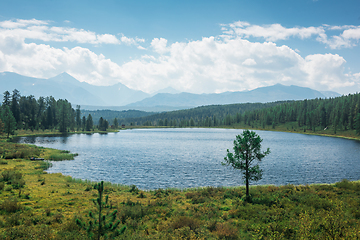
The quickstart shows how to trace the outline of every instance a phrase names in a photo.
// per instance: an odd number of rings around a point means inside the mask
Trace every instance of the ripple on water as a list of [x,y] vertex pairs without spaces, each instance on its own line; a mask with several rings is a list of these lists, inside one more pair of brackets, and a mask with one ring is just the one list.
[[[103,180],[128,185],[136,184],[140,189],[175,188],[186,188],[204,186],[228,186],[243,185],[243,181],[239,172],[230,168],[221,165],[227,149],[232,150],[234,140],[236,135],[241,133],[241,130],[227,129],[139,129],[122,131],[103,135],[97,134],[90,135],[80,134],[63,137],[35,137],[19,138],[19,142],[66,150],[80,154],[72,161],[54,162],[48,172],[59,172],[73,177],[95,181]],[[345,179],[356,180],[360,177],[360,142],[345,139],[276,132],[256,131],[263,139],[263,149],[270,148],[271,152],[260,164],[263,171],[263,179],[255,184],[273,184],[277,185],[290,184],[331,183]]]

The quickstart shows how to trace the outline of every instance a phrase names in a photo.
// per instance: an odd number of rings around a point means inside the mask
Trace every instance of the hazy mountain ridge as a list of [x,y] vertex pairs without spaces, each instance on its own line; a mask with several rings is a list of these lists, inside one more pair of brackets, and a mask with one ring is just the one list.
[[4,90],[1,93],[7,90],[10,92],[14,89],[18,89],[22,95],[33,95],[37,98],[41,96],[52,96],[56,99],[66,99],[73,104],[100,106],[119,106],[142,100],[150,95],[144,92],[131,89],[120,83],[110,86],[97,86],[82,82],[79,81],[67,73],[60,74],[52,78],[46,79],[35,78],[23,76],[12,72],[4,72],[0,74],[0,88]]
[[286,86],[279,84],[271,86],[258,88],[250,91],[242,92],[227,92],[216,94],[217,93],[209,94],[200,94],[184,93],[186,92],[175,94],[159,93],[154,96],[132,104],[126,105],[129,107],[139,107],[172,106],[174,107],[179,106],[187,106],[192,107],[209,105],[241,103],[251,103],[259,102],[261,103],[290,100],[297,100],[332,97],[340,96],[340,94],[333,92],[320,92],[309,88],[290,85],[292,86]]
[[7,90],[10,92],[14,89],[18,89],[23,96],[33,95],[37,98],[41,96],[52,96],[56,99],[66,99],[74,105],[88,106],[91,110],[118,108],[115,110],[120,110],[135,109],[145,111],[153,111],[157,112],[182,109],[190,108],[199,106],[225,104],[256,102],[262,103],[289,100],[297,100],[332,97],[341,96],[338,93],[329,91],[321,92],[308,88],[295,86],[286,86],[279,84],[272,86],[258,88],[250,91],[203,94],[196,94],[183,92],[181,93],[174,89],[169,87],[158,91],[157,95],[153,95],[140,91],[131,89],[120,83],[110,86],[97,86],[79,81],[67,73],[60,74],[52,78],[46,79],[28,77],[10,72],[4,72],[0,74],[0,84],[1,94]]

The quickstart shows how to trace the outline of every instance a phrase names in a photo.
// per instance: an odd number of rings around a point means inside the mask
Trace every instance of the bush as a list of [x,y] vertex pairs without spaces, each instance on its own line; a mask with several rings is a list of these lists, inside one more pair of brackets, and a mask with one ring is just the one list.
[[225,223],[219,223],[216,225],[216,229],[215,233],[218,237],[220,239],[238,239],[238,233],[237,229],[229,224]]
[[14,179],[13,181],[12,179],[11,185],[12,185],[14,189],[19,189],[24,187],[25,183],[26,182],[22,179]]
[[139,189],[135,186],[137,185],[132,185],[129,187],[131,187],[129,191],[130,192],[137,194],[139,191]]
[[2,181],[6,182],[9,184],[11,184],[14,189],[19,189],[25,186],[25,181],[21,178],[23,177],[22,173],[19,172],[14,170],[5,170],[0,174],[2,175],[1,180]]
[[360,191],[360,184],[356,182],[351,182],[346,179],[344,179],[341,181],[336,183],[335,186],[336,187],[343,189],[351,190]]
[[13,213],[21,209],[21,205],[18,202],[16,198],[12,198],[14,199],[6,199],[1,205],[1,209],[5,210],[6,212]]
[[11,181],[16,179],[20,179],[22,178],[22,174],[20,172],[13,170],[5,170],[0,174],[2,175],[2,179],[1,180],[6,182],[11,183]]
[[171,225],[174,230],[177,229],[185,227],[188,227],[193,231],[197,230],[200,226],[199,220],[185,216],[178,216]]
[[206,202],[209,199],[206,196],[208,194],[204,194],[205,196],[204,195],[199,192],[189,192],[185,194],[185,195],[187,199],[191,199],[193,204],[197,204]]
[[0,165],[7,165],[9,163],[7,161],[0,159]]

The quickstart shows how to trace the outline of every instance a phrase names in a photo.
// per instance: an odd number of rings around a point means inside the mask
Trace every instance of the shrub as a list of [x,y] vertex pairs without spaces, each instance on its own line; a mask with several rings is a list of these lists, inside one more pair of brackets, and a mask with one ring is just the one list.
[[62,223],[62,220],[64,216],[60,213],[58,213],[54,215],[53,218],[54,222],[61,223]]
[[171,226],[174,230],[177,229],[185,227],[189,227],[190,229],[190,230],[194,231],[200,227],[200,224],[198,220],[190,217],[184,216],[180,216],[176,218],[175,219]]
[[205,196],[208,194],[204,194],[204,195],[199,192],[189,192],[185,194],[185,195],[187,199],[191,199],[193,204],[197,204],[206,202],[209,199]]
[[346,189],[352,189],[353,187],[353,186],[352,182],[348,181],[347,179],[343,179],[342,181],[336,183],[335,186],[339,188]]
[[24,187],[25,183],[26,182],[22,179],[13,179],[11,183],[14,189],[19,189]]
[[1,159],[0,161],[0,165],[7,165],[9,163],[5,160]]
[[16,198],[10,199],[9,198],[5,200],[1,205],[1,209],[5,210],[6,212],[13,213],[21,209],[21,205],[17,203],[19,202],[17,200]]
[[219,223],[216,225],[216,229],[215,233],[218,237],[220,239],[238,239],[238,232],[236,228],[227,223]]
[[136,220],[138,220],[145,216],[147,213],[147,208],[146,208],[140,204],[137,204],[133,205],[125,205],[121,208],[120,217],[122,223],[125,223],[128,218]]
[[3,181],[11,183],[11,181],[16,179],[20,179],[22,178],[22,174],[20,172],[13,170],[5,170],[1,173],[2,177],[2,181]]
[[129,187],[131,187],[129,191],[130,192],[137,194],[139,191],[139,189],[135,186],[137,185],[132,185]]

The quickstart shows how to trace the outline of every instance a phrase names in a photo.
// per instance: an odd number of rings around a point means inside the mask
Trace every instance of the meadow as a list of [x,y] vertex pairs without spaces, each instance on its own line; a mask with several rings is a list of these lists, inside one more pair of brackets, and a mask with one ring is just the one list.
[[[104,184],[104,194],[108,195],[109,203],[104,212],[117,210],[116,219],[120,221],[119,226],[106,237],[113,239],[309,239],[360,239],[360,182],[343,181],[333,184],[266,186],[254,186],[250,187],[251,201],[245,201],[245,187],[209,187],[190,189],[160,189],[149,191],[143,191],[134,186],[126,186],[108,183]],[[48,159],[53,154],[68,158],[70,153],[28,145],[15,144],[4,140],[0,142],[2,152],[0,162],[0,239],[90,239],[88,232],[76,224],[76,218],[87,224],[90,210],[96,214],[96,206],[92,200],[97,198],[98,194],[93,182],[85,181],[58,174],[47,174],[44,170],[50,166],[46,161],[29,161],[30,156]]]

